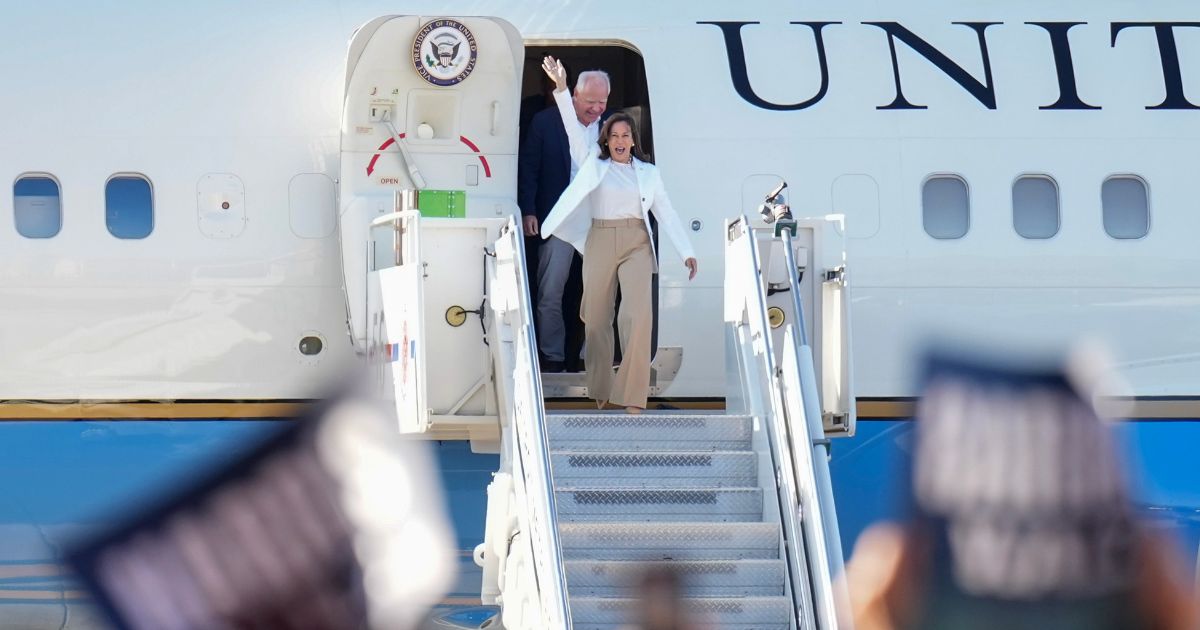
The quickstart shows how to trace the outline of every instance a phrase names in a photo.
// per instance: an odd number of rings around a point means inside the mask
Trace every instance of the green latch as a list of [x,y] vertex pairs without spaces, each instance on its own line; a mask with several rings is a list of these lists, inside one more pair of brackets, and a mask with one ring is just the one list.
[[422,216],[429,217],[456,218],[465,218],[466,198],[465,191],[453,190],[419,190],[418,195],[418,207]]
[[774,236],[777,237],[781,236],[782,232],[785,230],[789,231],[792,237],[796,237],[797,231],[797,222],[789,216],[788,218],[783,219],[779,219],[774,222]]

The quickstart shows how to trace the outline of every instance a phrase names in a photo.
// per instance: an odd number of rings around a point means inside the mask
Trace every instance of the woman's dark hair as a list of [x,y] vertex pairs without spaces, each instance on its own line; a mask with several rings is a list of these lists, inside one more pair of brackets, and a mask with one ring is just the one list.
[[637,125],[634,118],[630,114],[623,112],[617,112],[610,116],[603,125],[600,131],[598,143],[600,148],[600,159],[611,159],[608,144],[608,138],[612,125],[617,122],[624,122],[629,125],[633,142],[632,155],[643,162],[649,162],[649,160],[642,152],[640,147],[641,145]]

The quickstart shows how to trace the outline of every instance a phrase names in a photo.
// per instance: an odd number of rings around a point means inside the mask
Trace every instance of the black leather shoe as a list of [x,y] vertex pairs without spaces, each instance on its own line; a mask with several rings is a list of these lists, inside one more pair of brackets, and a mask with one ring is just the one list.
[[542,360],[540,363],[540,368],[542,373],[561,373],[565,371],[564,361]]

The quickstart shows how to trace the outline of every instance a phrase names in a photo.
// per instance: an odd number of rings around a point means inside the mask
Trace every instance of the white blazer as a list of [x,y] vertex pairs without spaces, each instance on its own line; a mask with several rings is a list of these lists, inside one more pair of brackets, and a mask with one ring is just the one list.
[[[563,90],[554,92],[554,97],[568,137],[569,151],[573,166],[578,166],[578,171],[543,222],[541,228],[543,239],[553,235],[571,244],[582,254],[592,222],[592,213],[588,195],[603,181],[611,162],[599,158],[600,148],[597,144],[588,142],[587,132],[578,119],[570,96]],[[633,158],[641,202],[641,213],[651,240],[652,250],[656,261],[658,257],[653,242],[653,231],[649,221],[649,213],[653,212],[657,220],[684,260],[694,257],[694,252],[684,229],[668,198],[658,170],[655,166]]]
[[[600,149],[597,145],[588,154],[575,177],[564,191],[541,225],[541,235],[545,238],[553,235],[571,244],[582,254],[592,223],[591,204],[587,202],[589,195],[603,180],[611,165],[611,161],[599,158]],[[641,201],[641,213],[649,234],[654,237],[649,217],[652,211],[665,233],[681,256],[681,260],[694,257],[694,251],[678,216],[669,200],[658,170],[654,165],[633,159]],[[651,245],[654,250],[652,237]]]

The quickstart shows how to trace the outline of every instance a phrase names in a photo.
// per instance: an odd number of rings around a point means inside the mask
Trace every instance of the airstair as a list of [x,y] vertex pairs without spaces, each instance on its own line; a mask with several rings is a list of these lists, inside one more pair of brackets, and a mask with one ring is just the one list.
[[[735,404],[725,413],[652,412],[638,417],[621,413],[551,414],[547,426],[571,619],[576,629],[616,628],[629,623],[638,607],[642,576],[651,568],[671,570],[682,580],[684,605],[696,622],[723,628],[836,628],[831,575],[840,569],[841,555],[831,497],[822,428],[816,408],[804,409],[799,359],[806,354],[799,342],[783,353],[786,369],[774,358],[757,239],[744,218],[730,224],[726,254],[727,321]],[[800,282],[794,262],[790,279],[796,314],[800,313]],[[777,239],[786,246],[779,252],[794,252],[789,236]],[[801,341],[785,331],[784,343]]]
[[[412,198],[399,193],[397,211],[373,221],[367,303],[371,359],[382,394],[395,398],[402,432],[471,441],[477,449],[499,450],[502,462],[488,490],[486,537],[474,554],[483,571],[483,602],[498,606],[504,628],[615,629],[631,622],[639,608],[640,578],[651,568],[671,570],[682,579],[684,606],[698,623],[724,628],[821,629],[837,627],[833,577],[841,571],[841,553],[829,479],[827,426],[853,429],[853,409],[826,409],[819,392],[822,386],[808,341],[802,276],[808,266],[822,296],[844,301],[843,267],[820,261],[820,248],[795,245],[790,234],[775,235],[738,218],[726,228],[725,308],[728,384],[726,411],[547,413],[543,404],[524,265],[523,239],[515,220],[427,218],[404,205]],[[832,222],[811,219],[798,230],[810,245],[830,239]],[[783,268],[787,286],[767,281],[776,268]],[[845,325],[841,318],[827,318],[819,329]],[[845,393],[830,398],[834,405],[853,398]],[[845,370],[829,376],[849,383]]]

